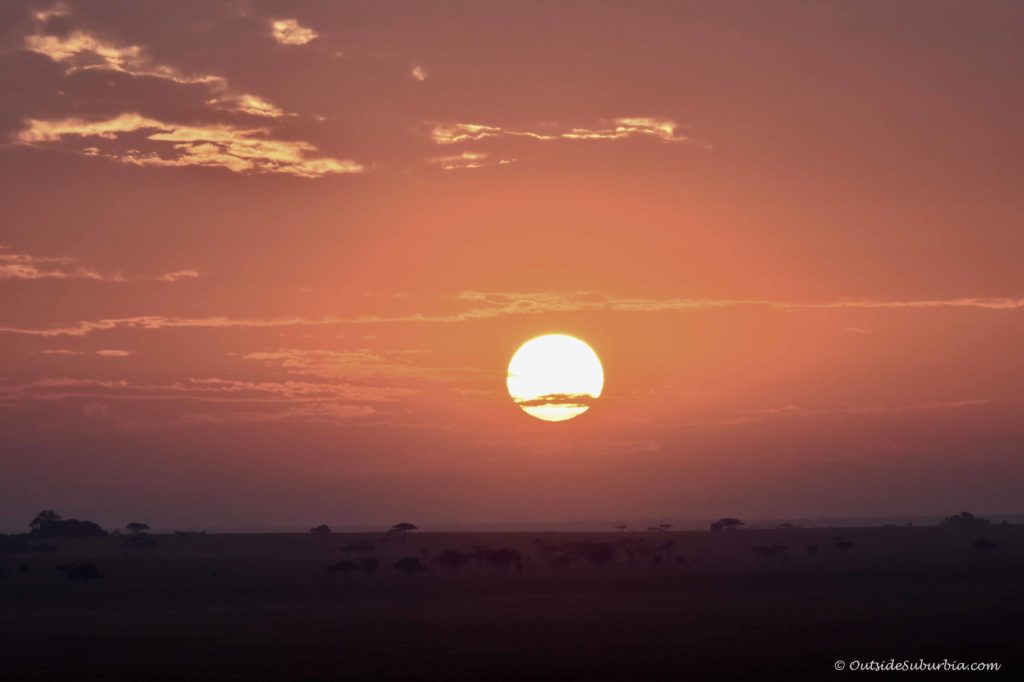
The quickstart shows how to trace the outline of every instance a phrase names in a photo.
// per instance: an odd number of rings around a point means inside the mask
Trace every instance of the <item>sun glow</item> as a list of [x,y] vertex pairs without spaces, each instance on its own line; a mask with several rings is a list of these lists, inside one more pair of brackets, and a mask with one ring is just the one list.
[[507,383],[509,393],[515,401],[527,414],[545,421],[563,421],[571,419],[587,411],[594,400],[601,395],[604,382],[603,368],[597,354],[582,340],[563,334],[548,334],[531,339],[522,345],[513,356],[509,364]]

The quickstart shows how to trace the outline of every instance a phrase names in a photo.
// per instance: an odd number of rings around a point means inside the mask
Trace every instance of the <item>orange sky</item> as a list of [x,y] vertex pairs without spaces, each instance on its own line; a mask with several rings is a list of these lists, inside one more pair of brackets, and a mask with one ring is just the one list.
[[[0,463],[0,528],[17,529],[42,506],[116,525],[140,516],[159,527],[420,522],[925,514],[1020,511],[1024,433],[1024,244],[1021,133],[1024,6],[990,2],[724,3],[537,3],[7,2],[0,5]],[[605,362],[605,393],[588,413],[570,423],[546,424],[524,415],[505,393],[505,368],[519,343],[547,331],[585,338]]]

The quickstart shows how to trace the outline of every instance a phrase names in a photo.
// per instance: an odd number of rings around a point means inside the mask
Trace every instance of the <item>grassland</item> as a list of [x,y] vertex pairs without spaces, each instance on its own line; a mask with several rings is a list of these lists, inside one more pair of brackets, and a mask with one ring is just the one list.
[[[1024,611],[1024,526],[974,528],[908,527],[641,533],[410,533],[405,537],[380,534],[155,535],[156,549],[125,550],[123,537],[55,541],[50,553],[0,553],[0,678],[43,680],[700,680],[774,673],[811,679],[857,675],[834,672],[834,660],[1000,661],[1002,677],[1020,670],[1021,615]],[[95,564],[104,577],[98,580],[67,580],[56,567],[82,561]],[[380,561],[379,572],[328,573],[327,566],[372,557]],[[477,556],[454,571],[436,560],[446,548]],[[514,549],[522,559],[500,565],[475,547]],[[417,557],[427,570],[410,576],[392,568],[400,557]],[[347,553],[341,548],[362,540],[374,549]],[[610,561],[589,553],[596,546],[613,547]],[[982,536],[995,545],[985,550],[971,546]]]

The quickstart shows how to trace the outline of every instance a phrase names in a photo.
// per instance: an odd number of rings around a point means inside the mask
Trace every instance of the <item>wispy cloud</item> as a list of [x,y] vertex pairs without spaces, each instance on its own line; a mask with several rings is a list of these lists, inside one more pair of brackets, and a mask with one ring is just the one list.
[[281,118],[287,114],[282,109],[262,98],[251,94],[240,94],[228,93],[209,99],[206,103],[214,108],[232,112],[236,112],[264,118]]
[[37,34],[26,36],[24,48],[44,55],[65,66],[66,73],[93,70],[103,70],[121,73],[136,77],[147,77],[160,79],[183,85],[202,85],[209,89],[211,96],[206,103],[216,109],[262,117],[278,118],[286,115],[282,109],[258,96],[234,91],[224,77],[212,74],[183,72],[175,67],[153,61],[142,46],[121,44],[100,38],[89,32],[78,30],[65,35],[51,35]]
[[25,40],[26,49],[45,55],[53,60],[64,64],[69,72],[96,69],[120,72],[136,76],[147,76],[169,80],[179,83],[205,83],[226,86],[224,79],[218,76],[203,74],[192,75],[183,73],[172,67],[154,63],[147,57],[142,47],[137,45],[123,45],[102,39],[88,32],[78,30],[63,36],[55,35],[28,35]]
[[444,145],[480,141],[488,138],[507,137],[523,137],[541,141],[572,140],[576,141],[593,140],[603,141],[633,138],[651,138],[670,143],[685,142],[690,139],[679,133],[680,125],[671,119],[648,117],[624,117],[600,122],[588,127],[560,128],[552,125],[540,126],[530,129],[517,129],[477,123],[437,123],[432,126],[430,137],[434,143]]
[[808,418],[837,415],[864,416],[881,416],[926,411],[954,410],[1018,402],[1020,398],[973,398],[969,399],[928,401],[919,403],[806,408],[791,404],[770,408],[749,409],[713,420],[681,425],[685,426],[697,426],[720,425],[729,426],[761,423],[768,420],[798,418]]
[[902,300],[881,300],[843,299],[825,302],[795,302],[762,300],[694,298],[659,299],[601,296],[587,292],[565,293],[508,293],[464,292],[456,298],[469,306],[464,310],[448,313],[415,313],[390,316],[385,315],[255,318],[210,317],[187,318],[156,315],[79,321],[69,325],[46,328],[0,327],[0,332],[48,337],[82,337],[96,332],[124,328],[155,330],[170,328],[255,328],[394,323],[450,323],[489,319],[499,317],[588,311],[627,312],[669,312],[688,313],[735,308],[761,308],[783,312],[796,312],[806,310],[959,310],[1018,311],[1024,309],[1024,298],[969,298]]
[[420,65],[415,65],[410,72],[410,77],[417,81],[422,82],[426,80],[428,75],[426,71]]
[[559,406],[572,407],[587,407],[594,403],[596,399],[591,394],[559,393],[541,395],[534,398],[514,398],[516,404],[522,407]]
[[307,44],[317,38],[318,34],[313,29],[303,26],[296,19],[280,19],[271,22],[271,31],[272,35],[277,42],[282,45],[293,46],[299,46]]
[[259,361],[278,366],[293,375],[332,380],[343,379],[357,379],[388,377],[393,379],[402,378],[450,380],[491,373],[489,371],[470,367],[430,366],[421,360],[414,363],[407,362],[409,358],[419,356],[416,351],[372,351],[365,349],[350,351],[295,349],[277,349],[272,351],[250,352],[241,357],[246,360]]
[[489,153],[465,151],[460,154],[440,156],[427,159],[427,163],[435,165],[444,170],[459,170],[476,169],[492,165],[508,165],[515,162],[515,159],[493,159]]
[[169,272],[158,276],[157,279],[161,281],[174,282],[187,279],[192,279],[200,277],[200,271],[188,269]]
[[55,17],[62,17],[71,15],[71,11],[65,2],[58,2],[47,8],[37,10],[33,13],[33,17],[38,21],[44,23]]
[[469,291],[459,294],[460,299],[472,303],[473,307],[462,315],[484,317],[593,310],[649,312],[675,311],[682,312],[741,307],[766,308],[783,311],[845,309],[885,310],[902,309],[937,309],[952,308],[996,310],[1018,310],[1024,308],[1024,298],[990,298],[968,297],[940,299],[880,300],[864,299],[841,299],[821,302],[750,299],[676,298],[652,298],[603,296],[590,292],[550,293],[500,292],[482,292]]
[[120,282],[152,280],[170,282],[199,277],[200,273],[196,270],[182,270],[160,274],[153,277],[145,277],[129,278],[120,273],[105,273],[80,265],[76,259],[69,257],[52,257],[10,252],[6,246],[0,244],[0,280],[82,279],[106,282]]
[[380,411],[380,406],[398,402],[416,394],[415,389],[384,386],[369,386],[333,381],[320,383],[309,381],[241,381],[214,377],[189,379],[167,384],[137,383],[125,380],[88,379],[68,377],[49,377],[12,385],[0,385],[0,401],[10,406],[26,402],[87,400],[94,404],[154,401],[185,406],[177,411],[178,416],[160,419],[161,424],[170,421],[212,423],[243,421],[342,421],[374,414]]
[[[71,144],[73,150],[83,154],[106,157],[122,163],[141,166],[199,166],[224,168],[237,173],[275,173],[314,178],[332,174],[359,173],[364,171],[363,165],[351,160],[315,156],[319,150],[312,144],[301,141],[273,139],[268,128],[243,128],[228,124],[182,125],[145,117],[137,113],[125,113],[115,117],[101,120],[69,118],[52,120],[28,119],[25,127],[15,135],[15,141],[21,145],[36,146]],[[144,152],[134,146],[126,146],[141,135],[137,142],[153,147],[153,151]]]
[[129,357],[136,354],[132,351],[117,349],[104,349],[87,352],[68,349],[47,349],[38,352],[41,354],[47,355],[68,356],[76,356],[93,355],[110,358],[120,358]]

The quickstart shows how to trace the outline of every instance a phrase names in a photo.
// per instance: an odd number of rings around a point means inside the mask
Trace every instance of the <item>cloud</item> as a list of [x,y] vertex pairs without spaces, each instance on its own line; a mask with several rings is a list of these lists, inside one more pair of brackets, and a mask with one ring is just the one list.
[[422,82],[426,80],[427,76],[427,72],[419,65],[415,65],[410,72],[410,77],[417,81]]
[[297,46],[305,45],[318,37],[318,34],[313,30],[307,27],[300,25],[298,21],[294,19],[283,19],[271,21],[271,30],[274,38],[280,45]]
[[1022,398],[1013,397],[996,399],[983,398],[937,401],[907,404],[855,406],[847,406],[835,408],[805,408],[795,405],[786,405],[778,407],[743,410],[736,414],[709,421],[704,421],[677,425],[683,427],[718,425],[735,426],[760,423],[770,420],[785,418],[807,418],[838,415],[865,416],[888,415],[928,411],[955,410],[1019,402]]
[[262,98],[249,94],[233,94],[229,93],[207,100],[207,104],[214,108],[232,112],[236,112],[258,117],[271,118],[279,118],[287,115],[282,109]]
[[[228,124],[182,125],[145,117],[137,113],[124,113],[112,118],[97,120],[70,118],[51,120],[29,119],[24,128],[15,134],[15,143],[28,146],[71,145],[72,150],[86,155],[101,156],[129,165],[174,167],[195,166],[224,168],[240,174],[288,174],[306,178],[316,178],[331,174],[359,173],[365,170],[361,164],[351,160],[314,156],[319,150],[308,142],[273,139],[268,127],[243,128]],[[144,152],[134,146],[132,140],[141,137],[135,143],[148,145],[153,150]]]
[[761,308],[782,312],[796,312],[804,310],[934,310],[949,309],[960,310],[1015,311],[1024,309],[1024,298],[964,298],[917,300],[841,300],[825,302],[793,302],[749,299],[658,299],[599,296],[589,292],[549,293],[471,292],[460,293],[456,299],[470,304],[466,310],[442,314],[417,313],[389,316],[385,315],[262,318],[235,318],[225,317],[185,318],[156,315],[79,321],[63,327],[37,328],[0,327],[0,332],[45,337],[83,337],[95,332],[124,328],[151,330],[170,328],[254,328],[396,323],[451,323],[490,319],[497,317],[590,311],[625,312],[671,312],[686,313],[734,308]]
[[460,154],[428,158],[427,163],[437,166],[444,170],[457,170],[476,169],[491,165],[507,165],[513,163],[516,159],[505,159],[491,160],[491,155],[487,153],[465,151]]
[[161,281],[174,282],[186,279],[194,279],[201,276],[198,270],[181,270],[177,271],[166,273],[156,278]]
[[[113,349],[103,349],[101,350],[92,351],[92,354],[102,357],[117,358],[129,357],[136,354],[132,351]],[[46,349],[38,352],[47,355],[72,356],[81,356],[91,354],[84,351],[79,351],[68,349]]]
[[255,403],[345,401],[366,402],[392,402],[398,399],[416,394],[415,390],[406,388],[371,386],[332,382],[319,383],[306,381],[256,382],[216,378],[190,378],[184,381],[167,384],[140,384],[122,380],[85,379],[66,377],[48,377],[20,384],[0,386],[0,393],[9,396],[18,396],[39,400],[61,400],[73,398],[102,398],[140,400],[179,400],[222,403]]
[[94,405],[106,405],[114,401],[125,403],[152,401],[185,405],[184,412],[179,408],[177,417],[164,418],[155,422],[222,423],[241,421],[315,421],[336,422],[377,414],[383,405],[392,404],[416,394],[414,389],[383,386],[368,386],[336,381],[320,383],[308,381],[242,381],[218,378],[194,378],[167,384],[148,384],[119,380],[86,379],[67,377],[47,377],[15,385],[0,385],[0,402],[10,405],[27,402],[85,400]]
[[[127,282],[132,280],[119,273],[104,273],[79,265],[73,257],[47,257],[21,253],[13,253],[8,251],[6,246],[0,244],[0,280],[82,279],[106,282]],[[182,270],[162,274],[149,278],[136,278],[136,280],[149,280],[175,282],[180,280],[199,277],[200,273],[195,270]]]
[[124,318],[110,318],[98,320],[83,320],[67,326],[41,329],[5,327],[0,327],[0,332],[4,332],[46,337],[83,337],[98,331],[105,331],[124,328],[134,329],[155,330],[169,328],[255,328],[302,325],[338,324],[339,320],[332,318],[313,319],[293,318],[262,319],[217,317],[201,318],[178,318],[153,315]]
[[358,418],[370,417],[378,413],[378,409],[371,405],[329,403],[312,403],[269,410],[236,410],[225,412],[202,412],[186,414],[178,421],[194,424],[226,424],[242,422],[255,422],[259,423],[296,421],[303,422],[335,423],[348,421]]
[[99,37],[87,31],[77,30],[63,36],[36,34],[27,36],[24,44],[26,49],[44,55],[65,66],[65,73],[71,74],[82,71],[101,70],[112,71],[136,77],[147,77],[160,79],[181,85],[199,85],[207,87],[211,95],[206,101],[207,105],[217,110],[265,118],[280,118],[287,115],[285,111],[262,97],[233,90],[226,79],[219,75],[199,73],[186,73],[172,66],[154,62],[142,46],[119,44]]
[[35,11],[33,15],[36,20],[44,23],[55,17],[61,17],[70,16],[71,12],[70,8],[63,2],[57,2],[48,8]]
[[206,74],[186,74],[170,66],[154,63],[146,54],[143,48],[137,45],[123,45],[102,39],[88,32],[78,30],[63,36],[34,34],[25,38],[25,49],[45,55],[56,62],[65,64],[68,72],[98,69],[120,72],[136,76],[146,76],[168,80],[181,84],[201,83],[226,88],[227,84],[223,77]]
[[536,407],[551,406],[574,407],[588,407],[594,403],[596,399],[591,394],[554,393],[527,399],[514,398],[516,404],[522,407]]
[[468,367],[434,367],[403,362],[403,358],[419,354],[413,351],[398,351],[372,352],[368,350],[342,351],[297,349],[278,349],[273,351],[247,353],[241,357],[246,360],[276,364],[291,374],[330,380],[378,377],[452,380],[457,378],[491,373],[487,370]]
[[740,307],[765,308],[782,311],[845,309],[884,310],[905,309],[936,309],[953,308],[993,310],[1024,310],[1024,298],[987,298],[969,297],[942,299],[886,300],[844,299],[820,302],[781,301],[753,299],[675,298],[639,298],[603,296],[588,292],[552,293],[486,292],[465,291],[457,298],[475,304],[473,308],[460,314],[468,319],[494,316],[599,310],[633,312],[685,312]]
[[509,129],[496,126],[476,123],[438,123],[433,125],[429,136],[434,143],[443,145],[470,142],[499,137],[524,137],[542,141],[569,140],[618,140],[630,138],[651,138],[670,143],[687,142],[689,138],[678,133],[679,125],[671,119],[648,117],[625,117],[600,122],[591,127],[576,127],[568,129],[560,129],[550,126],[532,130],[526,129]]

